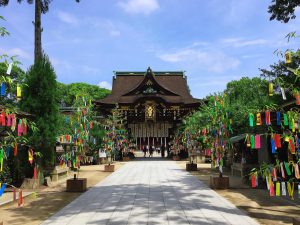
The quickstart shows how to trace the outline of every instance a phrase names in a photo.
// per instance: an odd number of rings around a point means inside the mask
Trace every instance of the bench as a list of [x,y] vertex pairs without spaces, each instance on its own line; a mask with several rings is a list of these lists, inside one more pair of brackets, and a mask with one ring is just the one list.
[[231,176],[235,175],[234,174],[234,171],[239,171],[241,175],[241,177],[243,177],[246,175],[244,174],[250,172],[247,170],[254,168],[258,166],[257,164],[249,164],[233,163],[231,166]]
[[51,180],[53,181],[57,181],[61,178],[64,178],[68,176],[68,174],[69,168],[67,167],[64,168],[56,167],[51,174]]

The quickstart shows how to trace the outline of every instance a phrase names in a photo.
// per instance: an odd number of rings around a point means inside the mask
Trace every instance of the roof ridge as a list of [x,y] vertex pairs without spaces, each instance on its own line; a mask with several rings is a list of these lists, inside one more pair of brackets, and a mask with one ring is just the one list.
[[[155,76],[157,75],[161,76],[162,75],[174,75],[185,76],[185,71],[152,71]],[[114,73],[116,76],[125,75],[134,75],[139,76],[144,75],[148,72],[136,71],[114,71]]]

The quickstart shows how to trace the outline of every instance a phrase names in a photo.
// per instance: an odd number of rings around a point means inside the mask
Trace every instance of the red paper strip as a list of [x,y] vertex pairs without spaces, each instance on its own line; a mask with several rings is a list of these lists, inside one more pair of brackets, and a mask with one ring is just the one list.
[[274,139],[276,148],[281,148],[282,146],[281,145],[281,141],[280,134],[274,134]]
[[272,182],[270,182],[270,196],[275,196],[274,183]]
[[256,176],[254,175],[252,175],[251,180],[252,188],[256,188]]
[[292,154],[295,154],[295,144],[294,144],[292,139],[290,137],[289,142],[289,144],[290,150]]
[[37,179],[37,167],[35,165],[34,169],[34,173],[33,178],[36,179]]
[[15,142],[14,151],[14,156],[17,156],[18,146],[17,142],[16,144]]
[[256,135],[255,138],[255,149],[260,149],[261,147],[260,139],[260,135]]
[[271,125],[270,115],[270,111],[266,111],[265,114],[265,119],[266,125]]
[[18,206],[20,207],[23,203],[22,189],[21,191],[20,189],[19,193]]

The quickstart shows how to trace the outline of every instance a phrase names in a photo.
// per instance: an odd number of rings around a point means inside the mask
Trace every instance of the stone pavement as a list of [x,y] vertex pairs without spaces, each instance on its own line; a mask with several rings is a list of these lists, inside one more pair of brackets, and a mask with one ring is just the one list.
[[259,224],[234,206],[187,172],[180,169],[174,161],[142,159],[142,160],[129,162],[104,180],[79,197],[43,223],[44,225],[49,224],[53,225],[68,224],[114,224],[118,225],[133,224],[139,225],[146,224],[178,224],[182,225],[187,224]]

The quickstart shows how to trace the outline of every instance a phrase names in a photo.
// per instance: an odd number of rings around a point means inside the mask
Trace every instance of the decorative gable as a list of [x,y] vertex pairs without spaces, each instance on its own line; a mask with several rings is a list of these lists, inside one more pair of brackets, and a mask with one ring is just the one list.
[[163,95],[174,96],[178,96],[177,94],[169,90],[161,85],[155,78],[155,76],[151,69],[149,67],[144,77],[144,78],[135,88],[124,94],[122,95],[125,96],[133,95],[144,94],[149,95],[158,93]]

